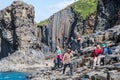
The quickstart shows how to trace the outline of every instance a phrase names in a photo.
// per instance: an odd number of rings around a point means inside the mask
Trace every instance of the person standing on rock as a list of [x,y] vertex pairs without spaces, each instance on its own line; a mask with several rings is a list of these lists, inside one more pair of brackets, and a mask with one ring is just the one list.
[[96,65],[100,66],[100,61],[101,57],[100,56],[102,53],[102,47],[101,49],[100,45],[96,45],[98,46],[95,46],[94,53],[93,52],[94,56],[93,69],[94,69]]
[[81,46],[82,48],[81,44],[82,40],[79,36],[77,39],[77,50],[80,55],[81,55],[80,53],[81,51]]
[[101,54],[102,59],[101,59],[104,66],[107,62],[111,61],[110,60],[110,56],[109,55],[113,54],[113,53],[110,47],[108,46],[104,43],[102,45],[103,50],[102,51],[102,56]]
[[57,68],[60,68],[60,64],[62,59],[62,56],[61,51],[59,46],[57,46],[57,51],[56,49],[57,57],[56,55],[57,61]]
[[72,37],[71,36],[71,40],[68,46],[69,46],[72,51],[75,51],[77,47],[77,40]]
[[63,74],[65,74],[66,67],[69,66],[70,70],[70,75],[73,75],[73,67],[71,62],[73,55],[70,49],[67,49],[67,52],[64,54],[63,59],[64,68],[63,69]]

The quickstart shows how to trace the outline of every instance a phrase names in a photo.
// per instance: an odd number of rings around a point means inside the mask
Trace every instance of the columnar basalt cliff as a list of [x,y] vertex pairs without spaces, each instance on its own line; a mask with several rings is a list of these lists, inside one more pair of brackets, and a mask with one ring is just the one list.
[[96,14],[94,13],[91,14],[90,17],[89,17],[85,20],[80,19],[80,17],[74,12],[72,7],[67,7],[67,8],[61,11],[56,13],[52,16],[49,19],[49,20],[48,24],[44,27],[45,26],[41,27],[41,28],[43,36],[42,38],[42,42],[46,44],[50,47],[51,51],[54,51],[56,46],[58,45],[62,48],[65,48],[68,44],[70,40],[71,37],[76,38],[84,34],[91,34],[93,31],[93,27],[95,22],[95,18]]
[[70,6],[54,14],[50,17],[47,26],[46,24],[46,29],[43,29],[48,31],[48,33],[44,33],[43,37],[44,43],[48,43],[46,44],[52,49],[50,50],[54,51],[56,46],[58,45],[62,48],[64,48],[66,45],[67,47],[70,40],[72,36],[74,38],[81,37],[83,35],[87,35],[85,36],[92,34],[94,32],[99,31],[103,31],[113,27],[116,25],[119,25],[120,21],[119,18],[120,14],[120,10],[119,0],[98,0],[97,10],[89,15],[89,16],[84,19],[79,15],[75,13],[72,6]]
[[37,33],[37,28],[34,23],[34,7],[31,5],[29,5],[21,1],[14,1],[12,5],[8,7],[3,10],[0,11],[0,28],[1,32],[0,34],[1,42],[0,46],[1,44],[1,49],[0,58],[8,56],[10,54],[14,53],[14,52],[19,50],[20,51],[22,52],[20,53],[26,54],[31,52],[31,53],[36,52],[36,51],[32,49],[36,49],[39,48],[40,42],[38,38],[36,37],[38,36]]
[[59,45],[60,47],[64,47],[66,45],[64,44],[65,40],[67,40],[69,38],[72,32],[73,29],[74,31],[74,26],[71,25],[76,25],[76,22],[73,21],[75,21],[74,16],[75,18],[75,14],[73,13],[71,8],[67,8],[57,13],[50,17],[49,22],[47,27],[48,33],[48,44],[51,48],[53,52],[54,51],[56,46]]

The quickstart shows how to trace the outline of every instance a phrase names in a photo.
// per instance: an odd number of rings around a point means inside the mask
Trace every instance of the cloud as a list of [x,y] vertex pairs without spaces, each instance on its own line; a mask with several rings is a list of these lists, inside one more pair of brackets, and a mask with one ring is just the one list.
[[75,2],[75,0],[67,0],[60,3],[51,5],[50,5],[46,8],[49,10],[51,10],[55,12],[65,8],[66,7],[71,4]]
[[[40,21],[44,20],[48,18],[55,13],[63,9],[69,5],[75,2],[75,1],[79,1],[77,0],[64,0],[60,2],[55,4],[48,5],[43,7],[42,10],[45,10],[38,13],[40,13],[39,17]],[[38,19],[37,17],[36,22]]]

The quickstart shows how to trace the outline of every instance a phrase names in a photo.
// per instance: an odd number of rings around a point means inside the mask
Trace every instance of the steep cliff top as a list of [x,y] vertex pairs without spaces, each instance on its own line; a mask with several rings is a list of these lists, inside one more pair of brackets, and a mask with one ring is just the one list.
[[[76,14],[82,18],[84,19],[90,15],[90,14],[95,12],[97,7],[98,0],[78,0],[78,1],[72,4],[65,8],[65,9],[70,7],[74,9],[73,10],[75,13]],[[43,21],[42,21],[38,23],[38,26],[43,26],[47,25],[48,21],[48,19]],[[61,9],[59,12],[62,11]],[[63,10],[64,10],[64,9],[63,8]],[[58,13],[58,12],[57,11],[57,13]],[[53,13],[53,15],[54,15],[54,14]]]

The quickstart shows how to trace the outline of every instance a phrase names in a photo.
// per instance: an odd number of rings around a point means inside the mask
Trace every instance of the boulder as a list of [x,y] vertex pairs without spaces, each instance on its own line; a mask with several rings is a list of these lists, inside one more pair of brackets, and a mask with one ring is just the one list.
[[20,50],[24,55],[26,54],[35,53],[36,55],[39,54],[39,51],[36,50],[36,51],[32,49],[36,49],[40,50],[41,46],[40,48],[40,39],[36,38],[38,37],[38,33],[39,33],[37,29],[38,29],[35,24],[34,21],[34,7],[31,5],[29,5],[25,3],[22,1],[15,1],[10,5],[12,6],[9,6],[3,10],[1,11],[0,12],[3,15],[0,15],[0,23],[1,27],[0,25],[1,34],[0,32],[1,38],[0,36],[1,42],[1,46],[0,55],[0,59],[9,55],[10,54],[14,53],[16,51]]

